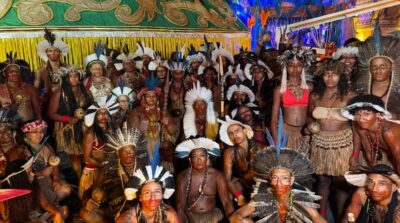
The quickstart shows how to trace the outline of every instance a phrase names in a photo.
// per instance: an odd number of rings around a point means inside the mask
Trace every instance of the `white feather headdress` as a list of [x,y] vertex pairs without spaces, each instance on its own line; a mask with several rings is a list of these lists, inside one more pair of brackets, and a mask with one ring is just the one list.
[[218,122],[222,123],[221,124],[219,132],[220,139],[225,143],[230,146],[233,146],[234,144],[229,138],[227,131],[227,130],[230,126],[235,124],[238,125],[239,125],[246,129],[247,133],[247,138],[250,139],[253,137],[254,133],[251,127],[240,122],[232,119],[228,116],[225,116],[225,121],[219,119]]
[[135,57],[140,57],[140,58],[144,56],[145,55],[149,56],[150,58],[154,60],[155,59],[154,56],[154,50],[148,47],[145,47],[144,43],[137,42],[137,51],[135,53]]
[[215,49],[213,50],[211,54],[211,58],[213,62],[217,62],[219,55],[223,56],[228,59],[228,61],[232,64],[234,64],[234,56],[227,50],[223,48],[223,47],[216,43],[214,43],[214,45]]
[[187,140],[181,143],[176,147],[175,152],[177,157],[179,158],[183,158],[188,157],[191,151],[198,148],[202,148],[206,149],[207,153],[214,156],[220,156],[220,149],[219,144],[212,140],[207,138],[201,137],[200,138],[196,138]]
[[109,113],[111,115],[117,112],[119,108],[119,104],[116,102],[115,97],[101,97],[101,98],[87,109],[87,114],[86,114],[84,119],[85,123],[86,126],[90,127],[93,125],[96,114],[98,110],[102,109],[106,109]]
[[250,102],[254,102],[255,100],[255,96],[251,89],[245,86],[246,85],[242,85],[236,86],[238,85],[232,85],[232,86],[228,88],[227,93],[227,100],[230,101],[232,97],[235,92],[241,92],[246,93],[249,98]]
[[124,124],[122,129],[120,128],[117,129],[112,132],[107,133],[107,145],[112,148],[118,151],[120,149],[125,146],[134,145],[136,150],[142,148],[146,148],[145,145],[147,141],[146,137],[144,135],[139,129],[135,128],[129,128],[128,129],[127,124]]
[[54,34],[52,33],[47,29],[45,29],[45,34],[44,36],[45,40],[40,41],[37,45],[37,52],[39,57],[46,62],[48,61],[47,51],[50,47],[54,47],[60,50],[62,56],[66,56],[68,52],[68,47],[66,43],[60,40],[56,40],[55,38],[56,38]]

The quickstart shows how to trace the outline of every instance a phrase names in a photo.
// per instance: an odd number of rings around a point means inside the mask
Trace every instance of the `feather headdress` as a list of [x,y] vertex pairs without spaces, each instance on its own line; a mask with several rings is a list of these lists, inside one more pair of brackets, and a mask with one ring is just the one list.
[[56,40],[56,35],[46,28],[45,28],[44,32],[45,32],[44,36],[45,40],[40,41],[37,45],[37,53],[40,58],[44,61],[47,62],[48,60],[47,51],[50,47],[54,47],[60,50],[61,54],[61,55],[66,56],[68,53],[68,47],[66,43],[60,40]]
[[224,57],[229,61],[231,65],[233,65],[235,61],[233,56],[229,51],[225,49],[218,43],[214,43],[214,50],[212,52],[211,56],[211,60],[216,63],[219,56],[220,55]]
[[141,58],[146,55],[147,56],[151,58],[152,60],[156,59],[154,57],[154,50],[148,47],[145,47],[144,43],[138,41],[137,44],[137,49],[135,53],[135,57],[137,57]]
[[148,67],[150,71],[156,71],[159,66],[165,66],[167,68],[168,64],[167,66],[167,61],[163,60],[162,57],[161,53],[159,52],[155,52],[154,57],[156,58],[150,62]]
[[123,69],[123,62],[126,61],[134,61],[132,62],[136,63],[134,60],[136,56],[134,53],[130,52],[130,51],[127,44],[125,44],[123,48],[122,53],[117,56],[116,59],[119,62],[114,64],[115,68],[120,71],[121,70]]
[[153,181],[160,184],[163,189],[163,199],[169,199],[175,191],[175,184],[173,175],[162,166],[158,166],[160,161],[159,156],[159,146],[154,151],[153,158],[150,163],[151,164],[144,167],[145,168],[138,169],[132,177],[128,181],[124,190],[125,196],[127,200],[132,200],[137,198],[138,192],[147,182]]
[[111,115],[117,112],[119,108],[119,104],[116,102],[115,97],[100,97],[99,100],[92,105],[88,108],[86,114],[84,118],[85,125],[89,127],[91,127],[93,125],[96,114],[98,110],[102,109],[106,109],[109,113]]
[[145,81],[145,86],[138,94],[138,98],[140,99],[146,94],[149,92],[154,92],[158,95],[156,96],[160,96],[162,91],[161,88],[158,87],[160,82],[158,78],[153,75],[150,75]]
[[302,62],[304,66],[301,76],[301,88],[303,89],[307,89],[309,88],[306,82],[306,69],[310,68],[312,63],[316,61],[315,55],[312,50],[308,49],[303,49],[299,47],[298,47],[287,50],[282,54],[282,55],[278,57],[278,61],[281,65],[283,70],[282,71],[281,87],[280,92],[283,93],[286,91],[287,79],[287,67],[289,63],[290,60],[296,58]]
[[230,102],[235,92],[242,92],[246,94],[249,98],[250,103],[255,101],[255,96],[251,89],[244,85],[240,84],[241,85],[233,85],[228,88],[227,93],[227,100]]
[[347,182],[355,186],[360,187],[364,187],[366,186],[367,176],[369,174],[378,174],[388,178],[396,184],[399,185],[400,183],[400,178],[395,172],[392,167],[389,166],[385,164],[377,164],[376,166],[370,167],[361,166],[354,170],[347,172],[344,176]]
[[[250,102],[244,105],[241,106],[245,106],[247,107],[253,112],[257,115],[259,115],[259,107],[255,104]],[[237,114],[238,108],[236,108],[232,110],[231,113],[231,118],[232,116],[235,120],[237,118],[235,118]]]
[[231,64],[228,68],[228,71],[224,73],[226,74],[222,77],[224,82],[225,82],[228,77],[234,75],[236,75],[239,79],[241,82],[245,80],[244,72],[243,71],[240,67],[240,64],[238,64],[235,69],[236,70],[233,70],[233,66]]
[[118,151],[118,149],[119,151],[122,147],[131,145],[135,146],[135,150],[146,150],[147,139],[144,135],[139,129],[135,128],[129,128],[128,129],[127,124],[124,124],[122,128],[123,129],[119,128],[111,132],[107,133],[107,145],[112,148]]
[[189,66],[194,62],[201,62],[206,61],[206,58],[202,52],[200,52],[196,51],[196,50],[192,44],[190,46],[188,55],[186,59],[188,63],[188,67]]
[[220,149],[219,144],[212,140],[207,138],[201,137],[199,138],[189,139],[185,141],[184,141],[177,146],[175,152],[177,157],[179,158],[183,158],[188,157],[191,151],[198,148],[204,148],[207,152],[209,154],[213,156],[220,156]]
[[220,139],[225,143],[230,146],[232,146],[235,144],[230,140],[227,130],[228,132],[228,128],[232,125],[239,125],[243,127],[246,131],[247,138],[250,139],[253,137],[254,133],[252,129],[249,125],[246,125],[241,122],[232,119],[228,116],[225,116],[225,121],[223,120],[218,119],[218,122],[221,123],[221,124],[219,132]]
[[0,127],[6,127],[14,129],[17,129],[18,127],[19,122],[23,120],[22,119],[18,114],[16,110],[12,110],[7,108],[0,108]]
[[176,46],[176,50],[173,54],[172,58],[167,62],[167,67],[170,71],[179,70],[185,71],[188,65],[188,63],[185,59],[184,57],[185,53],[185,46],[183,46],[179,51],[178,46]]
[[249,80],[253,80],[253,76],[252,74],[256,68],[261,68],[267,75],[268,79],[272,79],[274,77],[274,73],[272,71],[265,63],[260,60],[258,60],[257,63],[250,63],[246,64],[244,71],[244,73],[247,79]]
[[188,91],[185,96],[185,104],[186,110],[183,119],[183,126],[185,137],[188,138],[192,136],[196,136],[198,135],[196,126],[195,121],[195,113],[193,108],[193,104],[197,101],[200,100],[204,101],[207,105],[207,123],[212,125],[216,124],[216,117],[214,109],[214,104],[212,100],[212,92],[208,89],[200,86],[200,82],[198,80],[195,85],[193,83],[193,88]]
[[135,96],[135,92],[130,88],[125,86],[124,82],[122,79],[119,83],[119,86],[113,89],[111,93],[118,98],[119,96],[124,95],[128,97],[129,102],[133,100],[134,100]]
[[104,68],[107,65],[108,61],[107,57],[104,55],[103,55],[105,47],[104,44],[103,46],[100,40],[97,44],[95,42],[94,47],[94,54],[91,54],[86,57],[84,62],[84,66],[88,69],[90,69],[91,65],[95,63],[99,63],[103,65]]

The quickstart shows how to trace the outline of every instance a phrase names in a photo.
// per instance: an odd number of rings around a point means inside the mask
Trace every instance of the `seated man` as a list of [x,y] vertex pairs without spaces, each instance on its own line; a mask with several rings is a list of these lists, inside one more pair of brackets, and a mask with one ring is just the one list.
[[361,95],[353,98],[347,107],[342,109],[342,116],[343,116],[353,121],[355,133],[360,137],[355,137],[352,159],[352,167],[357,166],[360,150],[361,147],[363,150],[363,156],[366,160],[369,167],[371,167],[379,163],[389,164],[388,159],[394,167],[396,173],[400,173],[400,146],[399,142],[400,136],[400,124],[390,121],[391,115],[389,111],[385,110],[382,100],[378,97],[373,95]]
[[400,206],[398,190],[398,186],[400,183],[400,179],[398,175],[394,173],[394,170],[390,167],[384,164],[379,164],[369,168],[360,168],[357,170],[349,172],[345,175],[347,181],[352,184],[359,187],[353,195],[352,200],[346,211],[348,219],[343,219],[343,222],[381,223],[385,222],[389,223],[396,222],[400,222]]
[[176,151],[178,158],[184,158],[189,156],[189,161],[191,166],[179,174],[177,180],[177,190],[176,197],[178,214],[182,220],[182,222],[199,223],[217,223],[224,219],[224,215],[220,209],[216,207],[217,201],[217,196],[219,197],[225,212],[225,216],[229,216],[234,211],[226,180],[223,176],[223,173],[212,167],[208,167],[208,155],[219,156],[220,154],[219,144],[207,138],[197,138],[186,140],[177,146]]

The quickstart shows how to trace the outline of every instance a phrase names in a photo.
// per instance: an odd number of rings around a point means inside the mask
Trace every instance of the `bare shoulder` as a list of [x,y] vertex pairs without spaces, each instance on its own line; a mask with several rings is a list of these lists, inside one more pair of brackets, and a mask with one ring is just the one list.
[[171,206],[167,205],[165,205],[166,210],[165,211],[166,216],[167,218],[167,222],[172,223],[178,223],[180,222],[178,216],[176,212]]
[[234,149],[233,147],[229,146],[225,148],[223,154],[224,157],[228,156],[229,157],[233,157]]
[[178,184],[182,179],[185,179],[188,173],[189,169],[186,169],[184,170],[178,174],[177,179]]
[[347,99],[350,100],[354,97],[358,95],[358,93],[352,90],[349,90],[346,96]]
[[136,213],[136,209],[134,206],[126,211],[115,220],[116,223],[133,223],[137,222]]

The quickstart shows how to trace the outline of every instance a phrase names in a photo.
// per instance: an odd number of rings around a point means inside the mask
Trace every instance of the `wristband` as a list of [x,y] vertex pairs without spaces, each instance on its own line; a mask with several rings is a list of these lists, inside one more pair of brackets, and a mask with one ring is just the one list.
[[66,115],[63,115],[62,118],[62,122],[67,123],[68,122],[68,118],[70,118]]
[[233,196],[237,198],[242,195],[242,192],[240,191],[236,191],[232,194],[235,195]]
[[360,155],[360,151],[353,151],[352,153],[352,157],[358,158]]

